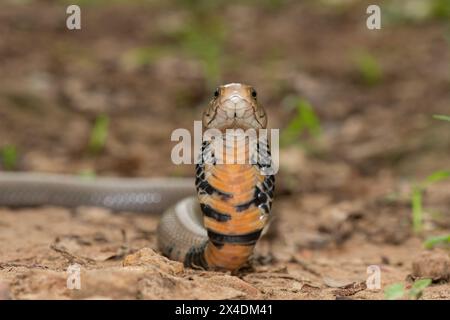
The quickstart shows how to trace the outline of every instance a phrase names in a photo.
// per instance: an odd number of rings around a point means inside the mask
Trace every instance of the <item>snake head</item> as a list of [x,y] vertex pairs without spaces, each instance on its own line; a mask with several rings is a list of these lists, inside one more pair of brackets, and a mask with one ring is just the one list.
[[223,131],[227,129],[250,129],[248,128],[259,129],[266,128],[267,123],[267,119],[265,111],[261,105],[257,101],[257,94],[254,88],[249,85],[236,83],[232,83],[220,86],[215,90],[214,95],[203,115],[203,125],[205,129],[209,129],[214,128]]

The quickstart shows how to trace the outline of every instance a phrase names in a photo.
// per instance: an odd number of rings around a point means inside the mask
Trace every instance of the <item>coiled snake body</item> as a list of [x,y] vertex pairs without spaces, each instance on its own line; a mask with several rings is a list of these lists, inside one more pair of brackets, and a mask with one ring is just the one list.
[[[197,165],[195,183],[193,179],[161,178],[143,179],[97,178],[91,181],[72,176],[28,173],[0,173],[0,206],[14,206],[59,205],[67,207],[75,207],[83,205],[101,206],[120,211],[163,212],[158,228],[158,245],[163,254],[174,260],[182,261],[187,266],[209,269],[220,269],[235,270],[245,264],[252,253],[255,244],[268,222],[274,190],[274,176],[264,172],[271,163],[267,140],[258,139],[256,145],[258,151],[256,161],[253,157],[248,139],[239,131],[232,133],[234,139],[225,139],[229,137],[227,129],[265,129],[267,122],[265,111],[257,102],[256,92],[251,86],[240,84],[229,84],[217,88],[209,105],[203,114],[203,129],[214,129],[222,134],[221,139],[205,140],[202,145],[201,158]],[[261,158],[260,154],[265,154],[265,159]],[[240,140],[244,143],[234,143]],[[194,184],[197,192],[195,196]],[[221,150],[218,145],[224,146]]]

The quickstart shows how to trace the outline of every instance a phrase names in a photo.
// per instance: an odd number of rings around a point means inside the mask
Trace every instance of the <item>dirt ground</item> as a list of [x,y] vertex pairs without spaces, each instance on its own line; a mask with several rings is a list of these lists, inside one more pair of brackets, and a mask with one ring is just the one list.
[[[425,213],[422,233],[416,235],[412,230],[410,196],[413,185],[437,170],[450,169],[450,125],[432,118],[432,114],[450,114],[449,23],[444,19],[422,19],[418,21],[387,19],[380,31],[368,31],[365,24],[366,1],[334,1],[345,4],[318,4],[314,1],[268,1],[206,5],[193,5],[191,1],[103,2],[82,3],[82,31],[68,31],[65,27],[65,1],[6,1],[0,6],[0,148],[14,144],[19,155],[14,170],[79,174],[88,172],[103,176],[151,177],[156,176],[193,176],[193,167],[172,165],[170,133],[176,128],[192,128],[217,83],[238,82],[254,84],[268,113],[270,128],[286,128],[296,113],[289,101],[298,96],[310,102],[320,120],[322,133],[318,138],[305,134],[292,144],[282,146],[271,230],[257,245],[255,255],[249,265],[235,274],[184,269],[181,264],[167,260],[157,253],[155,233],[159,215],[126,212],[114,213],[102,208],[0,208],[0,299],[324,299],[385,299],[384,288],[398,282],[410,288],[415,278],[435,278],[432,284],[424,290],[422,299],[450,299],[450,265],[448,248],[425,249],[423,242],[431,236],[450,234],[450,180],[428,187],[424,201]],[[110,120],[107,142],[100,153],[88,152],[89,134],[97,115],[106,114]],[[373,84],[355,60],[363,52],[374,57],[382,69],[382,76]],[[81,290],[67,290],[67,268],[75,262],[81,266]],[[367,267],[376,264],[381,269],[381,290],[366,288]]]

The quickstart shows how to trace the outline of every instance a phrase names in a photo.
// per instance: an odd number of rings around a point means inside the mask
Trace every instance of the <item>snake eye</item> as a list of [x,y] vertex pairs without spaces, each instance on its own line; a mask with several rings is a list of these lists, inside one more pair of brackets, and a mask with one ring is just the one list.
[[257,95],[257,94],[256,90],[252,88],[251,91],[251,96],[256,99]]
[[219,97],[219,88],[216,88],[214,92],[214,97],[217,98]]

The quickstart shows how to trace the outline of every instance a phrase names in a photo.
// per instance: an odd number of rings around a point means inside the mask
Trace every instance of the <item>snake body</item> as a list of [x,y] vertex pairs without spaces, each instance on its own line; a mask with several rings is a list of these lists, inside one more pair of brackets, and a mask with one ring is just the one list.
[[[256,100],[256,92],[251,86],[233,83],[217,88],[211,101],[203,114],[203,128],[208,129],[215,129],[223,134],[222,149],[216,147],[220,139],[203,141],[200,160],[196,167],[196,180],[183,178],[162,178],[140,179],[108,178],[85,179],[73,176],[52,174],[22,173],[0,173],[0,206],[18,207],[44,205],[58,205],[67,207],[88,206],[100,206],[119,211],[158,212],[164,211],[157,229],[158,246],[162,253],[171,259],[181,261],[187,266],[208,269],[218,269],[235,270],[245,264],[253,252],[253,248],[269,220],[274,188],[274,175],[263,174],[271,160],[267,140],[258,140],[256,149],[266,151],[266,159],[262,162],[258,152],[256,161],[250,161],[253,155],[249,152],[250,147],[245,135],[233,133],[236,140],[243,139],[244,144],[228,143],[226,129],[265,129],[267,121],[265,111]],[[229,163],[230,154],[233,159],[239,158],[245,161]]]
[[177,201],[185,197],[195,195],[194,179],[186,178],[118,178],[96,177],[92,179],[69,175],[42,173],[14,172],[0,172],[0,206],[15,207],[22,207],[52,205],[75,208],[81,206],[90,206],[105,207],[115,211],[127,211],[161,213]]

